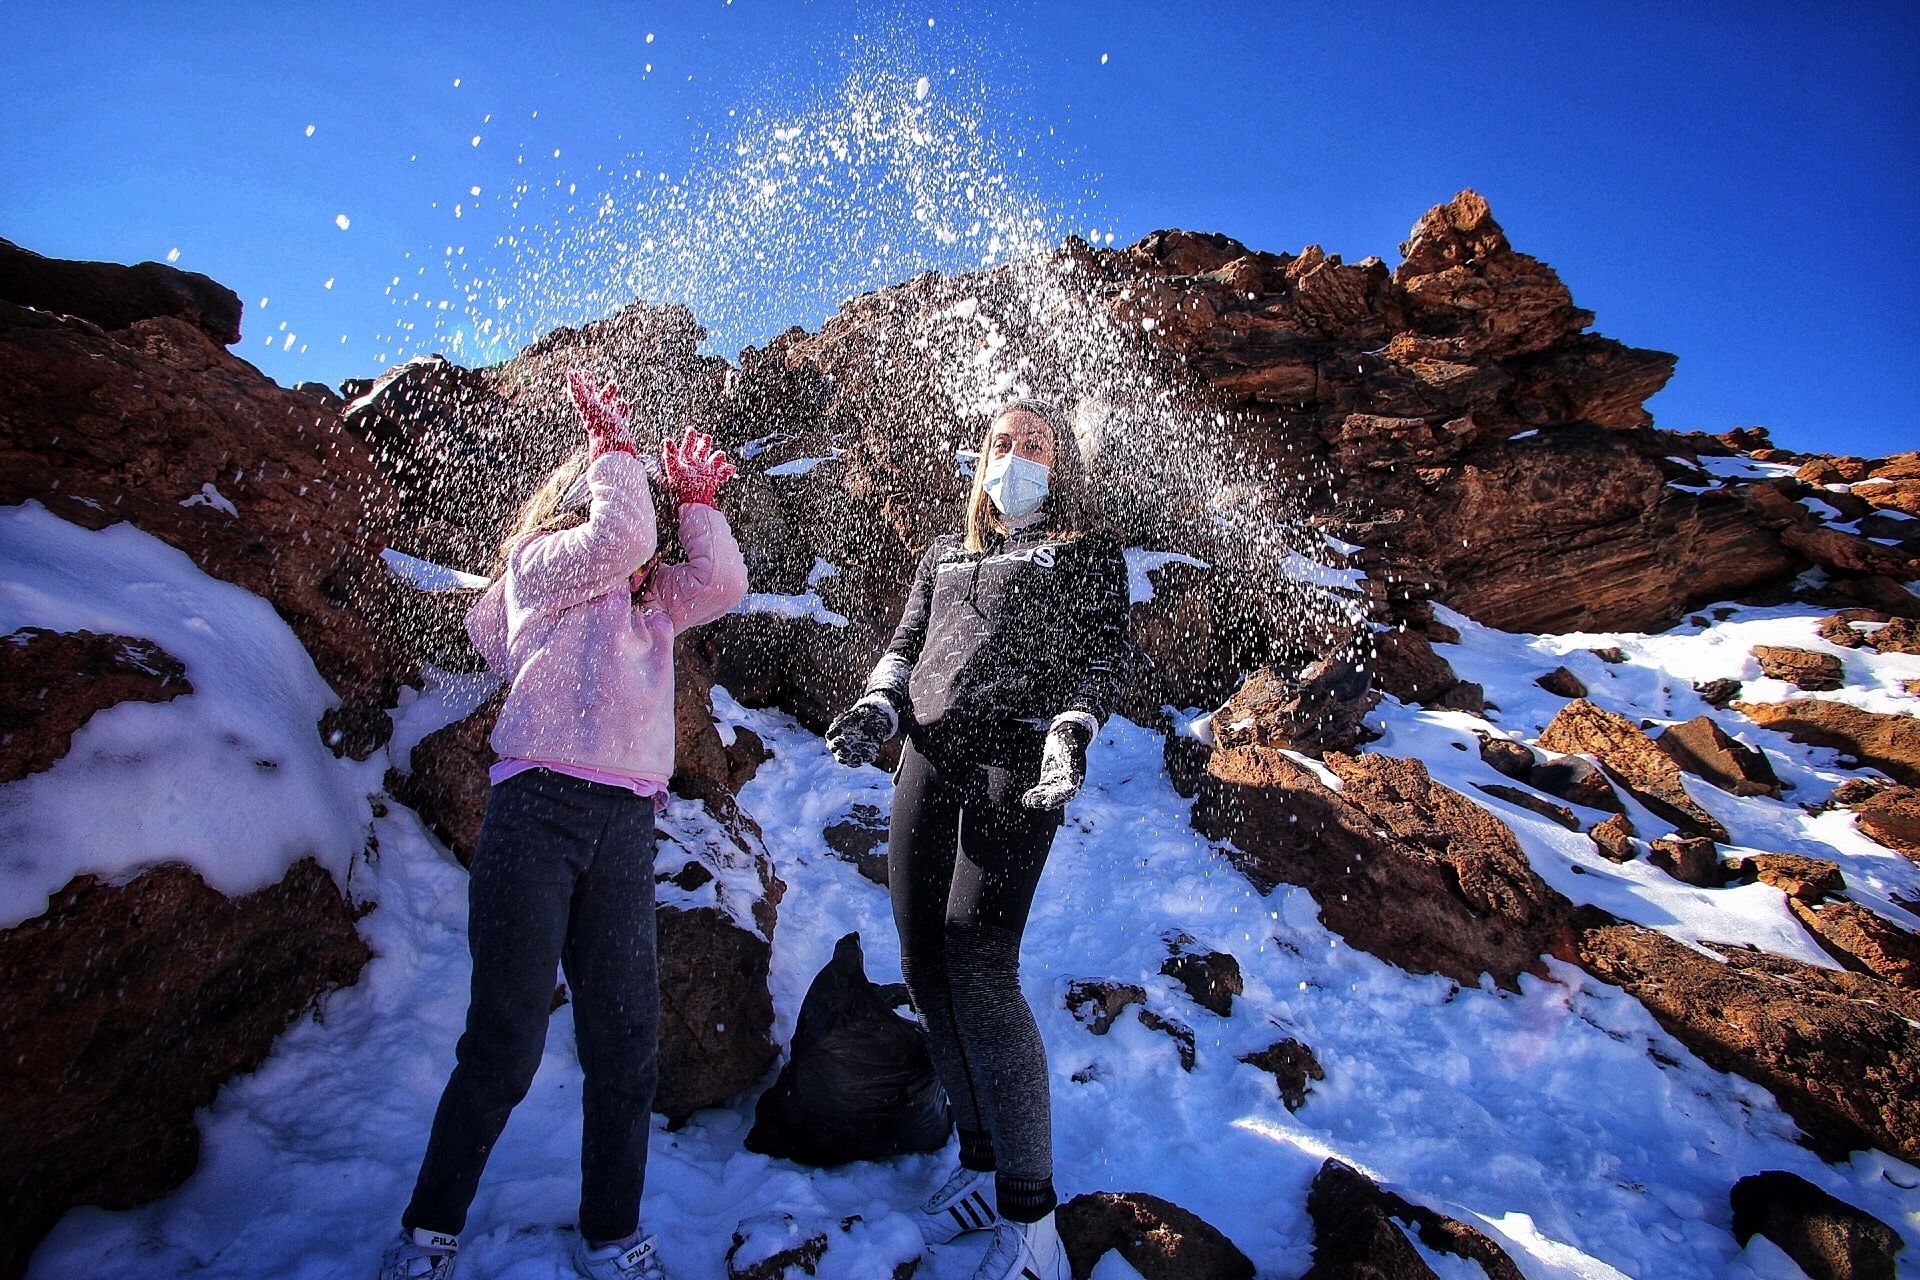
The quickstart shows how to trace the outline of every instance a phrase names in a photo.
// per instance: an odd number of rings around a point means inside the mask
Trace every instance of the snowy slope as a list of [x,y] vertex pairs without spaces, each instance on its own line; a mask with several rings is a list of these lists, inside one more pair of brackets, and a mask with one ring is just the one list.
[[[1146,1190],[1189,1207],[1228,1233],[1270,1277],[1295,1276],[1308,1267],[1312,1241],[1304,1193],[1324,1157],[1337,1154],[1398,1191],[1489,1230],[1533,1277],[1793,1277],[1797,1270],[1763,1238],[1742,1251],[1729,1232],[1728,1187],[1748,1172],[1791,1169],[1920,1239],[1920,1170],[1870,1152],[1829,1167],[1792,1142],[1795,1129],[1762,1088],[1703,1066],[1629,997],[1563,965],[1511,993],[1409,975],[1348,947],[1319,925],[1311,897],[1285,885],[1264,898],[1189,826],[1153,733],[1116,719],[1095,750],[1088,792],[1070,810],[1026,939],[1025,981],[1052,1058],[1061,1190]],[[261,1071],[230,1084],[203,1117],[204,1156],[195,1177],[164,1201],[129,1212],[73,1211],[35,1257],[33,1276],[334,1276],[367,1274],[404,1201],[465,1007],[464,877],[405,808],[383,803],[377,862],[354,868],[355,885],[381,905],[362,925],[378,955],[357,986],[330,996],[319,1019],[290,1030]],[[743,1152],[751,1098],[656,1135],[645,1214],[683,1277],[718,1276],[734,1225],[753,1214],[791,1212],[804,1224],[861,1215],[822,1263],[822,1276],[881,1276],[916,1247],[911,1224],[895,1212],[941,1171],[935,1156],[817,1171]],[[778,712],[744,710],[718,690],[714,710],[725,725],[749,725],[775,752],[741,794],[789,886],[774,944],[775,1034],[785,1041],[805,988],[843,931],[859,930],[875,980],[898,977],[886,894],[829,853],[819,832],[854,801],[886,805],[888,776],[836,767],[818,739]],[[1610,709],[1669,720],[1709,711],[1687,687],[1694,677],[1741,674],[1745,649],[1758,641],[1816,646],[1810,609],[1783,606],[1658,636],[1505,636],[1449,615],[1464,640],[1446,652],[1463,677],[1485,683],[1500,730],[1531,738],[1560,703],[1530,681],[1567,661]],[[1436,775],[1512,824],[1541,874],[1562,891],[1684,938],[1741,937],[1823,964],[1766,886],[1697,891],[1639,863],[1619,868],[1597,857],[1586,839],[1471,788],[1497,778],[1470,749],[1474,718],[1389,703],[1374,717],[1386,736],[1372,749],[1421,756]],[[568,1009],[559,1011],[536,1083],[497,1147],[470,1224],[461,1272],[481,1280],[568,1275],[559,1234],[576,1204],[579,1075]],[[1819,853],[1840,862],[1856,895],[1912,925],[1886,895],[1920,893],[1920,869],[1851,832],[1846,815],[1806,816],[1790,801],[1821,796],[1845,775],[1825,752],[1764,735],[1732,713],[1713,713],[1729,731],[1767,746],[1792,790],[1784,803],[1694,790],[1745,846]],[[1078,977],[1138,983],[1152,1008],[1194,1028],[1198,1061],[1184,1074],[1171,1040],[1125,1016],[1101,1038],[1064,1010],[1066,985]],[[1174,929],[1240,959],[1247,987],[1228,1019],[1195,1006],[1159,968]],[[1313,1046],[1327,1073],[1297,1115],[1284,1109],[1269,1077],[1235,1059],[1287,1035]],[[1897,681],[1920,674],[1920,659],[1842,651],[1863,705],[1911,707]],[[451,712],[433,693],[400,712],[400,750]],[[932,1257],[922,1276],[964,1278],[985,1241],[974,1236]],[[1602,643],[1625,648],[1630,662],[1610,668],[1578,651]],[[686,832],[701,825],[685,801],[666,820]],[[1634,812],[1643,835],[1663,829],[1651,813]]]

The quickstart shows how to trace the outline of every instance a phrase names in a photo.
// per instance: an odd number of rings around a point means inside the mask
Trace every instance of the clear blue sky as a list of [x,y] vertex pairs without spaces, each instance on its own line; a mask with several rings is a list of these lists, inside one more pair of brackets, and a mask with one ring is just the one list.
[[[850,195],[771,240],[763,223],[735,234],[662,192],[712,190],[748,121],[799,120],[861,69],[886,68],[979,116],[992,162],[1060,227],[1111,232],[1117,245],[1164,226],[1226,232],[1261,250],[1294,251],[1306,244],[1389,261],[1418,213],[1467,186],[1482,192],[1518,247],[1555,265],[1605,335],[1680,355],[1678,375],[1652,406],[1662,426],[1715,431],[1761,422],[1790,446],[1877,453],[1920,446],[1908,385],[1916,372],[1920,7],[1909,4],[1042,4],[998,6],[739,0],[564,5],[443,6],[0,3],[0,235],[48,255],[128,261],[168,258],[232,286],[248,305],[241,353],[277,379],[337,381],[449,342],[461,326],[462,296],[521,294],[514,337],[611,307],[623,287],[685,298],[713,327],[722,354],[796,323],[816,326],[841,295],[928,267],[964,267],[959,248],[914,240],[899,209],[859,226]],[[651,205],[578,255],[562,242],[607,191]],[[649,218],[681,218],[679,253],[637,270]]]

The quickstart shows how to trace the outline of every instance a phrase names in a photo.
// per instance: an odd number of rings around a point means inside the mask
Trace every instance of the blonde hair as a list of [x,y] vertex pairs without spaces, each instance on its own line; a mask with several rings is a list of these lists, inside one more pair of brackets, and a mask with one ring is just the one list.
[[1010,413],[1025,412],[1045,422],[1051,431],[1055,451],[1043,510],[1046,531],[1058,537],[1071,538],[1084,533],[1090,522],[1085,467],[1076,437],[1063,412],[1048,402],[1022,398],[1002,406],[986,424],[979,447],[971,489],[964,510],[965,551],[984,552],[989,535],[1005,535],[1008,529],[984,487],[994,427]]
[[585,449],[579,449],[567,457],[534,491],[516,511],[508,532],[499,544],[487,575],[496,580],[505,574],[510,556],[519,543],[533,534],[572,527],[584,522],[585,514],[578,508],[561,511],[562,499],[587,471],[588,459]]

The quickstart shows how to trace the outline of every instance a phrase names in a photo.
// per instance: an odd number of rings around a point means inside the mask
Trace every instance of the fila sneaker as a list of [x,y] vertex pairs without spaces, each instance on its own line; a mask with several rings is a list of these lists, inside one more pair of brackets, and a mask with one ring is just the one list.
[[576,1271],[587,1280],[667,1280],[667,1274],[659,1254],[656,1236],[633,1237],[627,1241],[596,1247],[589,1246],[583,1237],[576,1242],[573,1259]]
[[417,1228],[410,1231],[403,1231],[384,1252],[378,1280],[453,1280],[458,1244],[457,1237]]
[[929,1246],[948,1243],[965,1233],[993,1228],[999,1217],[994,1206],[993,1172],[968,1169],[963,1166],[956,1169],[946,1180],[913,1214],[924,1239]]

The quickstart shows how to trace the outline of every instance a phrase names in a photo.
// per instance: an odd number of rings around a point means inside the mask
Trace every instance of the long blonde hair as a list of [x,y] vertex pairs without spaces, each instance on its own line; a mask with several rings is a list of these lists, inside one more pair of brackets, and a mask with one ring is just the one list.
[[1075,433],[1060,409],[1048,402],[1022,398],[1002,406],[986,424],[980,443],[964,517],[965,551],[985,552],[989,535],[1004,536],[1008,529],[984,487],[994,427],[1009,413],[1024,412],[1043,420],[1052,432],[1055,460],[1049,474],[1048,492],[1043,509],[1046,532],[1061,538],[1078,537],[1090,524],[1086,471]]
[[585,449],[579,449],[567,457],[534,491],[516,511],[508,532],[500,543],[489,568],[488,577],[498,580],[505,573],[510,556],[519,543],[533,534],[573,527],[585,521],[585,512],[578,508],[562,511],[559,506],[567,493],[587,471],[588,459]]

